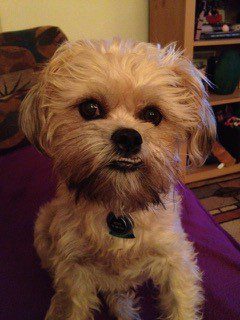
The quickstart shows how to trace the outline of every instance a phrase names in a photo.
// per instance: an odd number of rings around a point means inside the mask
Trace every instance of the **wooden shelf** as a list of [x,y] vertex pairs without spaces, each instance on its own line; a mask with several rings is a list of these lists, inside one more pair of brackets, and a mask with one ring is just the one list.
[[194,41],[194,47],[214,46],[223,45],[240,44],[240,38],[230,38],[232,39],[227,39],[209,40],[204,40]]
[[214,165],[205,165],[199,168],[194,168],[190,169],[187,171],[187,175],[185,177],[185,183],[187,183],[199,181],[213,178],[238,172],[240,172],[240,164],[237,164],[229,167],[225,167],[221,169],[218,169],[216,164],[212,164]]
[[240,102],[240,89],[236,89],[234,93],[229,95],[219,95],[210,93],[209,95],[209,99],[212,106],[220,105],[230,103]]
[[[186,0],[182,1],[170,0],[165,1],[161,0],[150,0],[149,5],[150,19],[149,30],[150,42],[157,43],[161,43],[163,46],[172,42],[177,42],[178,47],[184,48],[184,53],[189,59],[193,59],[194,53],[200,50],[208,51],[209,49],[213,50],[215,45],[215,49],[222,49],[222,47],[237,45],[240,47],[240,37],[238,38],[218,39],[194,41],[195,12],[197,0]],[[209,166],[204,166],[198,169],[187,170],[185,177],[185,182],[187,183],[195,181],[203,180],[229,174],[240,171],[240,164],[234,166],[221,169],[217,169],[217,165]],[[209,99],[212,106],[223,105],[223,104],[240,102],[240,89],[237,89],[232,95],[223,95],[209,94]],[[180,153],[183,165],[184,172],[186,172],[187,145],[181,147]],[[239,0],[232,0],[231,3],[233,11],[238,6]]]

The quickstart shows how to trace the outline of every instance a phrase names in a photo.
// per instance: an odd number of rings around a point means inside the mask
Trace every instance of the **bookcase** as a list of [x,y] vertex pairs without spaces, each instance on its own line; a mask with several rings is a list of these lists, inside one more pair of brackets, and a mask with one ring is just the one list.
[[[223,46],[227,46],[236,48],[238,46],[240,50],[240,38],[230,39],[204,40],[195,41],[194,38],[195,18],[196,0],[149,0],[149,12],[150,16],[149,23],[149,36],[150,42],[165,45],[176,41],[179,47],[185,50],[185,54],[191,59],[198,50],[208,50],[214,48],[217,50],[222,50]],[[199,168],[194,168],[188,169],[186,165],[187,153],[187,145],[181,147],[181,155],[184,173],[184,179],[186,183],[198,181],[212,178],[233,173],[240,171],[240,164],[235,165],[218,169],[216,165],[205,165]],[[236,89],[234,93],[230,95],[223,95],[209,94],[209,99],[213,108],[216,106],[231,103],[240,102],[240,89]],[[228,5],[233,11],[237,8],[240,13],[240,0],[229,0]]]

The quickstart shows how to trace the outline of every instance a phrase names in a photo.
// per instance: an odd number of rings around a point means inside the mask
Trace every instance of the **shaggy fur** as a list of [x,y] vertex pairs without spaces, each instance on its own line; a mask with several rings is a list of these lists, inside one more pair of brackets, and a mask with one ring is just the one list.
[[[133,290],[149,278],[160,288],[159,305],[165,312],[166,319],[177,320],[196,320],[201,318],[200,311],[202,296],[200,285],[201,278],[192,245],[187,239],[180,222],[180,199],[174,187],[181,176],[178,149],[187,140],[190,162],[200,165],[208,153],[215,134],[215,125],[202,82],[202,76],[185,57],[172,46],[162,49],[154,45],[116,39],[111,41],[86,41],[68,42],[59,48],[40,76],[38,84],[32,89],[23,103],[20,117],[21,125],[29,140],[40,150],[52,158],[60,182],[55,199],[41,208],[35,227],[35,246],[42,262],[42,266],[50,271],[54,280],[55,293],[45,320],[92,320],[94,311],[100,308],[98,292],[104,296],[111,312],[120,320],[139,319]],[[130,128],[140,132],[143,142],[137,157],[141,159],[143,165],[136,171],[124,172],[111,169],[108,164],[120,158],[111,140],[112,133],[120,128]],[[134,239],[124,239],[111,236],[106,223],[107,215],[111,211],[118,215],[130,215],[134,222]],[[78,109],[79,104],[89,98],[97,100],[105,109],[104,118],[88,121],[81,116]],[[139,115],[146,106],[155,106],[162,114],[162,121],[157,125],[141,119]]]

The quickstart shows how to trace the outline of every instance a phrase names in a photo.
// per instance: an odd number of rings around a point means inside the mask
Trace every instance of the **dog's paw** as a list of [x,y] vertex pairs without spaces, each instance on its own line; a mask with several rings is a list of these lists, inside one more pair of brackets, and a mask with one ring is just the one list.
[[117,320],[141,320],[141,317],[137,314],[132,317],[130,318],[125,318],[119,317],[115,319]]
[[124,311],[123,309],[120,315],[115,318],[118,320],[141,320],[141,318],[136,310],[134,309],[130,310],[132,309],[125,309]]

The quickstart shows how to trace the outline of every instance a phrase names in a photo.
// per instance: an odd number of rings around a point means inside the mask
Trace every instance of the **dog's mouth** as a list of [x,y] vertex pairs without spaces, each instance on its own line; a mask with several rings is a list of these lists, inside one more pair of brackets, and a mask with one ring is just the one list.
[[128,172],[137,170],[143,166],[143,162],[139,157],[129,158],[123,158],[123,157],[116,160],[112,161],[109,165],[110,168],[116,170],[124,172]]

